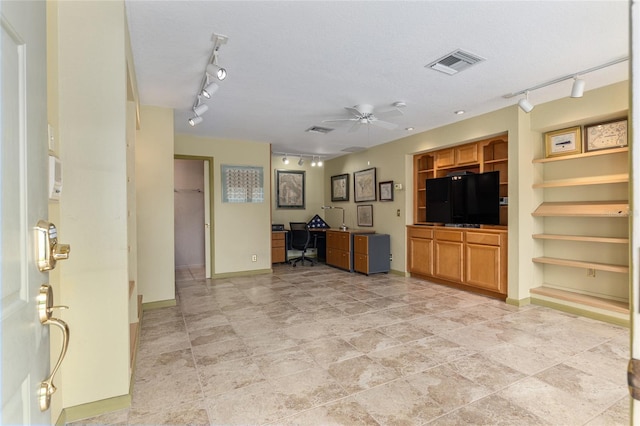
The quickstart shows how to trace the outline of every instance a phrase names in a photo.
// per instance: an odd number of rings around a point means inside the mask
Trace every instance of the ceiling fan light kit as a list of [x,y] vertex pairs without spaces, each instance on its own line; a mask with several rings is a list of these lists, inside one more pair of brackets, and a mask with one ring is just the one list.
[[201,81],[200,88],[196,96],[192,109],[196,115],[188,119],[188,123],[193,127],[203,121],[202,114],[208,110],[208,106],[202,103],[202,98],[207,99],[211,99],[212,95],[219,89],[219,85],[215,81],[211,81],[212,77],[220,81],[224,80],[227,75],[226,69],[221,67],[217,64],[217,60],[220,47],[228,42],[228,37],[219,34],[213,33],[211,40],[214,44]]

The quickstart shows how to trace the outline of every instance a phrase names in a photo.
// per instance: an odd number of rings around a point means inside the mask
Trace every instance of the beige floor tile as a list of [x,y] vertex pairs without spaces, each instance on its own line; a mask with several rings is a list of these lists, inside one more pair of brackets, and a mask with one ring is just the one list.
[[318,340],[302,345],[302,348],[309,354],[310,354],[319,365],[326,367],[330,364],[358,356],[362,355],[363,353],[343,339],[339,337],[333,337]]
[[249,357],[206,365],[198,365],[198,374],[205,397],[211,398],[226,392],[266,380],[265,377],[256,363]]
[[561,423],[548,422],[532,413],[509,401],[494,394],[451,412],[429,423],[429,425],[448,426],[471,425],[502,426],[539,426],[544,425],[557,426]]
[[344,339],[353,346],[364,353],[381,350],[400,345],[401,342],[388,336],[380,331],[374,329],[370,329],[351,335],[344,336]]
[[359,356],[331,364],[327,367],[329,372],[342,386],[346,390],[350,393],[356,393],[362,390],[368,389],[393,380],[399,377],[399,373],[374,361],[370,358],[366,356]]
[[313,368],[317,368],[318,364],[314,360],[308,353],[299,347],[293,347],[253,357],[252,359],[266,377],[271,378],[276,378],[296,373]]
[[353,398],[348,398],[317,407],[300,413],[285,419],[276,422],[276,424],[284,426],[337,426],[342,425],[365,426],[377,426],[378,424],[360,404]]

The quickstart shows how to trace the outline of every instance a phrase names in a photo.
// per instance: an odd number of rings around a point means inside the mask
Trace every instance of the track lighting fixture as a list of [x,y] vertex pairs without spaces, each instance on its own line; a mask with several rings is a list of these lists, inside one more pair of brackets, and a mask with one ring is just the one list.
[[219,80],[223,80],[227,77],[227,73],[226,69],[221,67],[216,64],[216,60],[214,57],[214,62],[207,65],[206,71],[208,75],[214,76]]
[[518,103],[519,107],[526,113],[528,113],[535,107],[529,102],[528,97],[529,92],[527,91],[525,94],[525,98],[520,99]]
[[584,70],[574,73],[562,76],[557,78],[528,88],[523,90],[504,95],[502,96],[507,99],[525,94],[525,98],[519,100],[518,104],[523,111],[528,112],[533,109],[533,105],[528,100],[528,93],[531,91],[543,88],[570,79],[574,79],[570,97],[574,98],[578,98],[583,96],[585,85],[585,81],[577,77],[624,62],[629,60],[628,56],[613,60],[603,64]]
[[580,79],[576,76],[573,83],[570,97],[575,98],[580,98],[583,96],[585,85],[585,81],[581,79]]
[[208,106],[202,103],[202,99],[210,99],[219,88],[218,84],[210,79],[215,76],[219,80],[223,80],[227,73],[225,69],[217,66],[217,58],[220,47],[228,42],[228,37],[214,33],[211,39],[214,44],[201,81],[200,88],[196,96],[196,99],[192,108],[195,114],[195,116],[188,119],[188,123],[193,127],[203,121],[202,114],[208,110]]
[[200,116],[197,116],[196,114],[196,116],[189,118],[188,123],[192,126],[194,126],[201,123],[203,120],[204,119]]
[[[305,158],[310,158],[310,163],[311,167],[322,167],[323,163],[320,156],[312,155],[302,153],[304,154],[293,154],[292,157],[299,157],[297,164],[299,166],[303,166],[305,163]],[[272,152],[272,156],[282,156],[281,161],[285,164],[289,164],[289,154],[281,152]]]

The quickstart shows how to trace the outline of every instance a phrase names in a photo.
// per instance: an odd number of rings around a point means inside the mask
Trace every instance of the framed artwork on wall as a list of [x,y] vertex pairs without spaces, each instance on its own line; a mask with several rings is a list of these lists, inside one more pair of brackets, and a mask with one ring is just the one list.
[[349,201],[349,174],[342,174],[340,175],[331,176],[331,202],[340,201]]
[[394,197],[393,189],[394,191],[393,181],[386,181],[384,182],[380,182],[379,185],[379,200],[382,201],[393,201]]
[[628,145],[627,119],[620,119],[614,121],[585,126],[585,151],[588,152],[606,149],[624,147]]
[[581,129],[579,125],[575,127],[549,132],[545,134],[545,138],[546,158],[550,157],[574,154],[582,153]]
[[372,168],[354,172],[354,201],[356,202],[376,201],[376,168]]
[[373,205],[357,205],[357,225],[364,227],[373,227]]
[[283,170],[276,170],[277,205],[277,208],[304,209],[305,207],[305,171]]

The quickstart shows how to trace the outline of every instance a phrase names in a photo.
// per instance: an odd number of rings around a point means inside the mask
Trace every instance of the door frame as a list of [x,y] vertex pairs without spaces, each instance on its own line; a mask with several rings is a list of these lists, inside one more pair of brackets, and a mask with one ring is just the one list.
[[174,154],[174,159],[191,160],[199,160],[208,162],[208,175],[209,183],[208,187],[209,191],[208,195],[209,197],[209,218],[205,217],[205,224],[209,222],[209,232],[208,234],[210,243],[209,252],[209,259],[206,259],[206,253],[205,256],[205,262],[209,262],[211,274],[205,278],[211,278],[211,276],[215,275],[215,265],[214,261],[215,257],[214,222],[214,171],[214,157]]

